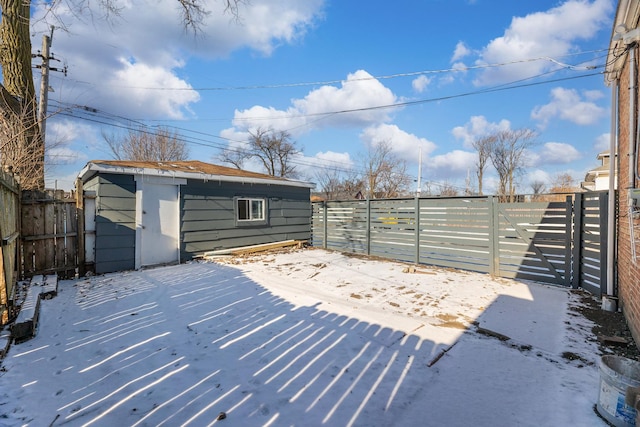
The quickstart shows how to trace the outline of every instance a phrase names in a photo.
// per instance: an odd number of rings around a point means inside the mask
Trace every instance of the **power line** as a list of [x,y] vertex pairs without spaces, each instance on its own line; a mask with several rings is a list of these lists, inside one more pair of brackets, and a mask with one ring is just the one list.
[[[602,72],[586,74],[523,84],[513,84],[543,76],[557,71],[550,72],[513,82],[481,90],[434,98],[430,98],[383,105],[333,111],[327,112],[284,116],[279,118],[325,117],[330,115],[345,114],[370,110],[398,108],[465,97],[482,94],[554,83],[601,75]],[[102,111],[95,108],[76,104],[67,104],[59,101],[55,101],[61,106],[67,105],[59,114],[65,116],[131,131],[141,131],[140,127],[144,128],[148,127],[140,120],[136,120]],[[302,167],[303,166],[337,170],[346,173],[354,170],[352,165],[341,162],[323,160],[324,164],[295,160],[291,162]],[[186,143],[222,150],[229,149],[228,144],[216,143],[204,138],[186,138],[181,139]],[[169,126],[175,129],[225,141],[243,144],[249,140],[236,140],[207,133],[174,126]],[[75,115],[71,112],[64,111],[75,111],[84,115]],[[118,124],[104,120],[109,120],[125,124]],[[137,128],[129,125],[133,123],[137,124]]]
[[[482,94],[535,86],[590,77],[603,74],[602,72],[598,72],[577,76],[567,77],[530,83],[526,84],[514,85],[510,83],[486,89],[438,97],[380,105],[332,111],[315,113],[286,115],[275,117],[266,116],[262,117],[255,117],[235,118],[232,120],[240,121],[263,120],[272,120],[298,118],[313,117],[319,117],[331,115],[368,111],[382,109],[391,109],[428,103],[437,102]],[[536,78],[540,76],[535,76],[531,78]],[[529,80],[529,78],[522,80]]]
[[[542,56],[540,57],[523,59],[498,63],[486,64],[482,64],[471,66],[416,71],[374,76],[345,79],[324,80],[314,81],[256,85],[208,87],[153,87],[118,85],[109,84],[108,86],[129,89],[149,90],[158,91],[238,91],[268,89],[274,89],[311,86],[319,86],[341,84],[346,84],[364,81],[377,80],[386,80],[407,77],[413,77],[422,75],[437,74],[454,73],[503,67],[513,65],[544,61],[552,63],[564,69],[584,71],[593,70],[597,66],[585,65],[580,65],[584,63],[570,64],[548,56]],[[597,49],[589,51],[579,52],[561,56],[558,58],[576,57],[574,56],[603,52],[608,52],[608,49]],[[78,80],[75,81],[78,83],[92,85],[92,83]]]

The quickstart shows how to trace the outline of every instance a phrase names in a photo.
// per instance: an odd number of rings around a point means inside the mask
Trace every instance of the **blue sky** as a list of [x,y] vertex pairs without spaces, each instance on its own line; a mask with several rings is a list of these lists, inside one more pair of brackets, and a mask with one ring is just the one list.
[[[603,73],[616,3],[612,0],[424,0],[420,1],[252,0],[240,6],[238,21],[222,11],[220,2],[207,2],[210,13],[198,37],[185,32],[181,26],[176,0],[122,2],[121,16],[111,21],[102,20],[99,13],[79,19],[60,2],[54,12],[67,26],[55,29],[51,51],[68,69],[67,76],[52,72],[48,107],[47,142],[52,144],[48,159],[46,186],[70,189],[79,171],[90,160],[112,158],[101,132],[116,133],[138,125],[176,127],[187,142],[193,159],[216,163],[220,148],[243,146],[250,130],[263,126],[290,132],[302,152],[295,164],[304,178],[312,181],[322,167],[345,171],[359,171],[362,153],[384,140],[390,142],[396,155],[407,162],[409,173],[417,178],[419,154],[422,150],[423,190],[435,191],[442,182],[464,189],[468,173],[473,177],[476,156],[469,142],[498,129],[533,128],[538,134],[537,143],[527,155],[527,166],[519,180],[519,192],[531,192],[530,183],[536,180],[550,183],[558,173],[570,173],[578,183],[588,170],[598,165],[596,154],[608,148],[610,125],[610,89],[604,83]],[[54,15],[41,7],[34,9],[32,44],[37,51]],[[495,186],[495,174],[489,170],[485,189]],[[246,167],[260,172],[257,164]]]

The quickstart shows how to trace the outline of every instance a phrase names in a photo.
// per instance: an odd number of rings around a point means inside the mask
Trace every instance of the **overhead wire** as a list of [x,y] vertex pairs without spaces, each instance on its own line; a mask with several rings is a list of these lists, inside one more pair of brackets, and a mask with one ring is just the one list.
[[[278,118],[306,118],[319,117],[316,121],[334,115],[380,109],[392,109],[433,102],[437,102],[476,95],[553,83],[589,77],[603,74],[599,72],[522,84],[523,81],[535,79],[561,70],[555,69],[545,73],[480,90],[439,97],[405,101],[382,105],[315,113],[282,116]],[[67,104],[60,101],[50,100],[57,103],[64,109],[71,110],[99,118],[80,116],[67,112],[60,112],[61,115],[127,130],[141,130],[129,125],[134,123],[138,127],[149,128],[144,119],[133,119],[89,107],[76,104]],[[297,165],[304,166],[321,167],[346,172],[353,170],[353,165],[335,161],[326,161],[325,165],[297,160],[291,162]],[[578,66],[562,63],[547,56],[526,61],[514,61],[503,64],[506,65],[544,59],[549,60],[566,69],[585,71],[590,71],[607,65]],[[223,150],[230,147],[202,138],[182,138],[185,143]],[[210,138],[220,139],[228,143],[246,143],[247,141],[235,140],[216,135],[173,126],[168,126],[179,130],[197,134]],[[392,75],[366,78],[366,80],[392,78],[427,73],[423,72],[401,73]],[[285,85],[269,85],[269,87],[279,87],[337,83],[342,81],[324,81],[326,82],[300,83]],[[261,119],[259,117],[236,119],[234,120],[252,120]],[[309,125],[309,122],[289,129],[290,130]],[[115,121],[126,124],[115,124],[110,121]],[[431,72],[444,72],[444,70],[435,70]],[[452,69],[448,71],[460,71],[460,69]],[[275,119],[270,116],[263,119]],[[256,88],[263,88],[268,86],[261,86]],[[473,68],[485,68],[481,66]],[[247,86],[238,88],[250,88]]]
[[[586,71],[594,68],[588,65],[581,65],[569,64],[558,59],[548,56],[541,56],[539,57],[522,59],[497,63],[472,65],[474,66],[455,67],[440,69],[425,70],[355,78],[311,81],[274,84],[267,84],[236,86],[202,87],[164,87],[121,85],[108,85],[111,87],[117,87],[127,89],[166,91],[239,91],[249,90],[288,88],[310,86],[319,86],[350,83],[374,80],[385,80],[406,77],[413,77],[421,75],[451,73],[455,73],[478,70],[503,67],[507,66],[542,61],[551,62],[565,69],[581,70]],[[560,56],[560,58],[572,57],[601,52],[608,52],[608,49],[597,49],[595,50],[576,52],[569,54]],[[78,81],[78,83],[82,83],[91,84],[87,82]]]

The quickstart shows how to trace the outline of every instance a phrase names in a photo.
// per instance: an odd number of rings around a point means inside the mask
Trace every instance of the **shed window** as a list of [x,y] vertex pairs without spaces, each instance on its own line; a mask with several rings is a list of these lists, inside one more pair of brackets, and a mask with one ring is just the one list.
[[236,204],[237,202],[237,221],[265,221],[265,199],[260,199],[238,198]]

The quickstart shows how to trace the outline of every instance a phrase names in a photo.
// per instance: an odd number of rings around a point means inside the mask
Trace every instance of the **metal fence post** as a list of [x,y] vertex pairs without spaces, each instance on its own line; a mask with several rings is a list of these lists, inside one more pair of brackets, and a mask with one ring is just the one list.
[[366,202],[366,254],[370,256],[371,250],[371,202],[370,198],[367,197]]
[[566,195],[566,203],[565,244],[565,270],[564,285],[568,287],[572,286],[572,242],[574,239],[572,238],[573,208],[574,210],[573,201],[573,197],[570,195]]
[[415,264],[420,264],[420,199],[417,195],[415,198],[414,220],[415,230]]
[[498,277],[500,273],[499,246],[499,209],[498,198],[493,196],[488,196],[489,216],[489,222],[490,224],[488,232],[489,244],[489,273],[493,276]]
[[327,210],[328,212],[327,205],[327,201],[323,201],[322,203],[323,215],[323,248],[326,249],[328,248],[328,225]]
[[576,193],[574,205],[573,226],[573,238],[572,271],[572,280],[571,284],[572,288],[576,289],[580,287],[581,271],[581,260],[583,241],[582,229],[583,211],[583,202],[584,198],[582,193]]

